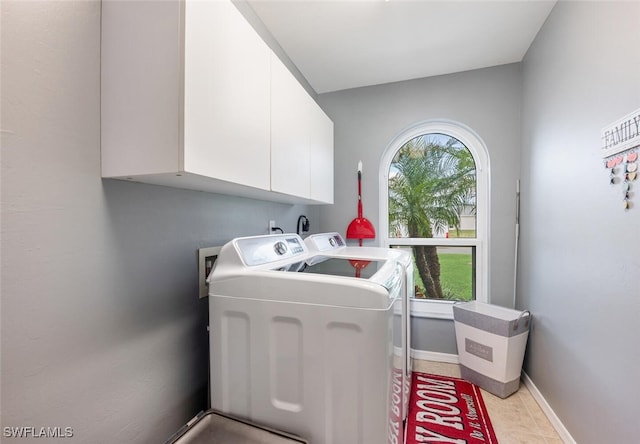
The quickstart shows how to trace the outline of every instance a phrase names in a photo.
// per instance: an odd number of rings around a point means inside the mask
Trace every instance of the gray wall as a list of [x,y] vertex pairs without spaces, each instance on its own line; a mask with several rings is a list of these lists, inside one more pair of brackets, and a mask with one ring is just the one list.
[[[206,405],[207,361],[206,300],[197,300],[196,248],[221,244],[235,236],[266,233],[268,219],[274,219],[288,231],[295,231],[297,215],[307,213],[316,229],[318,209],[100,179],[100,2],[34,2],[0,1],[2,16],[2,183],[1,387],[2,426],[73,427],[75,441],[85,443],[139,443],[162,442]],[[41,439],[6,439],[1,442],[45,442]]]
[[[378,172],[383,152],[395,136],[414,123],[431,119],[450,119],[468,126],[483,139],[488,148],[491,173],[490,186],[491,211],[490,218],[490,282],[492,303],[511,307],[513,298],[513,285],[515,221],[515,193],[516,181],[519,176],[520,150],[520,68],[517,63],[503,66],[444,76],[322,94],[318,96],[318,102],[334,121],[335,139],[335,206],[324,208],[321,217],[321,230],[345,233],[348,223],[355,217],[357,200],[356,173],[358,160],[363,160],[363,197],[364,215],[378,227]],[[417,318],[414,322],[413,348],[444,353],[457,353],[452,322],[432,321]],[[442,334],[434,335],[429,330],[433,328]]]
[[634,209],[623,211],[621,186],[611,186],[600,155],[600,129],[640,107],[640,2],[558,2],[523,62],[522,236],[519,273],[518,306],[531,309],[534,319],[524,368],[576,441],[582,444],[638,442],[640,431],[638,400],[640,396],[640,347],[638,343],[638,322],[640,318],[640,182],[636,180],[632,197]]
[[[314,230],[344,232],[356,209],[355,169],[358,160],[364,160],[364,214],[377,225],[378,166],[383,150],[396,134],[415,121],[445,117],[468,125],[482,137],[489,149],[492,174],[491,284],[493,302],[509,306],[513,273],[514,185],[522,164],[523,195],[518,307],[531,309],[535,316],[524,367],[578,443],[633,442],[640,431],[636,415],[640,389],[634,377],[640,373],[640,355],[637,343],[640,205],[637,193],[632,211],[622,211],[620,188],[611,187],[599,156],[599,129],[640,106],[640,53],[637,48],[640,25],[640,3],[558,3],[522,65],[511,65],[453,75],[321,95],[318,100],[336,123],[336,206],[309,208],[99,179],[99,46],[100,8],[98,2],[27,2],[1,1],[2,18],[2,203],[1,386],[2,426],[73,426],[77,442],[161,442],[204,406],[206,394],[206,303],[196,299],[196,248],[219,244],[233,237],[264,232],[266,220],[275,219],[291,232],[300,213],[310,215]],[[427,350],[456,353],[450,321],[414,324],[415,347]]]

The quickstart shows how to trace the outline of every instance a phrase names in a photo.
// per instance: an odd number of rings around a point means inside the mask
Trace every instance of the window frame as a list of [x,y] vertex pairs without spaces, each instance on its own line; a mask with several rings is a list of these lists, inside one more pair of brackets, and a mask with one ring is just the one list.
[[[379,173],[379,210],[380,242],[382,247],[422,245],[447,246],[468,246],[475,247],[476,260],[475,279],[476,301],[489,303],[490,288],[489,269],[490,176],[488,151],[484,142],[472,129],[455,121],[439,119],[420,122],[403,130],[388,144],[381,159]],[[471,153],[476,165],[476,238],[389,238],[388,202],[389,196],[388,188],[389,172],[392,161],[399,149],[409,141],[419,136],[430,134],[444,134],[458,139]],[[412,316],[443,319],[453,319],[453,301],[446,301],[430,299],[417,299],[413,298],[410,303]]]

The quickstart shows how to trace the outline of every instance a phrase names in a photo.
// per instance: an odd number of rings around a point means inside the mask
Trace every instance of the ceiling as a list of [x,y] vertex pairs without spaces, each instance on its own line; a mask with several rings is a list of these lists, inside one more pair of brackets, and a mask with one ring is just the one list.
[[521,61],[556,1],[536,0],[472,0],[468,1],[438,0],[247,0],[251,7],[316,92],[320,93],[451,73],[517,62]]

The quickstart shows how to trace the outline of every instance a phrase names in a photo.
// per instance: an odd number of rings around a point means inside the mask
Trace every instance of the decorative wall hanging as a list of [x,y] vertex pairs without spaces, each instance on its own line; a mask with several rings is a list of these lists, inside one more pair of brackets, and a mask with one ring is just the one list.
[[602,156],[605,168],[609,170],[609,184],[614,185],[621,184],[622,190],[622,207],[626,210],[632,208],[631,199],[634,195],[633,184],[638,175],[638,152],[640,148],[640,108],[604,128],[601,133],[602,143]]

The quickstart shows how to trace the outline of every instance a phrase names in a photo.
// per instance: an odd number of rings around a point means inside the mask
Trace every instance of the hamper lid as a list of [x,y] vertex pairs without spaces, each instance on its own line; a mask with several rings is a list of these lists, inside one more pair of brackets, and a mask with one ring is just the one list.
[[476,301],[462,303],[457,303],[453,305],[454,321],[462,323],[492,333],[508,337],[514,336],[528,331],[531,318],[530,311],[519,311],[510,309],[503,307]]

